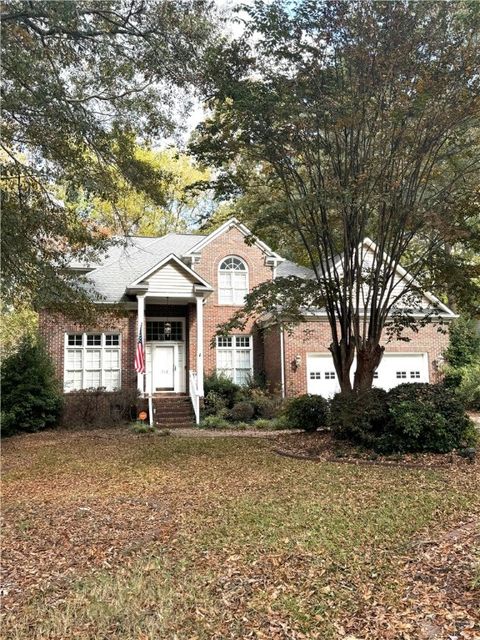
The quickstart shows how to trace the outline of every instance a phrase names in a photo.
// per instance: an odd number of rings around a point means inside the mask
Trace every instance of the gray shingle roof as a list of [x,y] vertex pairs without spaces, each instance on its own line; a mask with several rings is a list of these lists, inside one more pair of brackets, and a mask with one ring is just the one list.
[[181,234],[171,233],[159,238],[145,238],[133,237],[128,239],[124,246],[117,246],[112,248],[102,265],[96,268],[87,275],[88,281],[95,291],[102,296],[102,301],[108,303],[117,303],[126,299],[125,292],[126,287],[152,268],[159,262],[172,253],[179,258],[199,242],[202,236],[191,234]]
[[302,278],[313,278],[314,274],[313,270],[296,264],[296,263],[286,260],[278,264],[276,272],[277,277],[281,277],[296,276]]

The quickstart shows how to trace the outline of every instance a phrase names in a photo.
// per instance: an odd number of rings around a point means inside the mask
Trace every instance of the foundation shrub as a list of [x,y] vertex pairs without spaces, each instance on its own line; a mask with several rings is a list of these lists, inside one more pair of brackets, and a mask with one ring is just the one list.
[[312,432],[327,425],[328,407],[327,401],[321,396],[317,395],[306,394],[289,400],[286,405],[284,413],[290,427],[304,430],[308,432]]
[[218,397],[222,398],[224,402],[224,406],[231,409],[238,399],[242,394],[242,388],[227,377],[221,374],[213,373],[205,378],[204,383],[204,392],[206,397],[213,392]]
[[129,422],[136,418],[137,412],[138,391],[134,390],[120,390],[112,392],[107,392],[102,388],[97,389],[89,389],[66,394],[64,408],[61,419],[62,425],[66,427],[108,427]]
[[360,393],[337,393],[330,402],[329,411],[329,424],[335,436],[341,439],[346,439],[356,444],[375,448],[379,438],[383,437],[384,433],[388,430],[389,416],[387,400],[387,392],[381,389],[374,388]]
[[230,426],[228,422],[225,418],[219,416],[213,415],[208,415],[201,419],[200,427],[206,429],[226,429]]
[[235,404],[232,408],[230,413],[233,421],[248,421],[252,419],[254,415],[255,411],[254,405],[250,402],[246,401],[240,401]]

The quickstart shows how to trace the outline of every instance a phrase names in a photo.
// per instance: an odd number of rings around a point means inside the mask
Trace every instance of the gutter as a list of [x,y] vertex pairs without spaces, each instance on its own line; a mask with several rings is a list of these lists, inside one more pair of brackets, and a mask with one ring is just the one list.
[[286,394],[285,381],[285,373],[284,350],[284,332],[283,325],[280,325],[280,347],[281,369],[281,396],[283,400]]

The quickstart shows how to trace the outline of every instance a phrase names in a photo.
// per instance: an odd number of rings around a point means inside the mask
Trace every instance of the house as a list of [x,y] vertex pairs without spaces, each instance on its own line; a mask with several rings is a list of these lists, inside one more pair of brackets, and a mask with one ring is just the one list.
[[[202,397],[204,376],[216,370],[244,385],[253,374],[263,374],[268,384],[288,397],[308,392],[330,396],[338,389],[335,370],[329,351],[330,331],[324,312],[313,312],[291,334],[264,318],[249,320],[243,331],[227,337],[215,337],[217,325],[228,320],[243,302],[246,293],[261,282],[290,275],[308,278],[313,272],[282,258],[234,218],[208,235],[171,233],[161,238],[131,237],[124,246],[114,247],[99,264],[72,265],[78,272],[86,274],[91,284],[101,297],[95,326],[85,326],[57,314],[43,311],[40,317],[40,328],[66,394],[85,388],[137,389],[143,397],[153,393],[159,408],[176,396],[198,408],[198,399]],[[433,381],[448,337],[432,323],[411,334],[411,341],[392,341],[387,344],[385,354],[376,374],[376,384],[387,389],[401,382]],[[429,293],[422,293],[425,309],[437,307],[443,320],[448,322],[456,315]],[[145,343],[146,374],[135,374],[134,361],[140,332]],[[373,242],[365,240],[365,252],[372,251]],[[406,272],[399,271],[399,282]]]

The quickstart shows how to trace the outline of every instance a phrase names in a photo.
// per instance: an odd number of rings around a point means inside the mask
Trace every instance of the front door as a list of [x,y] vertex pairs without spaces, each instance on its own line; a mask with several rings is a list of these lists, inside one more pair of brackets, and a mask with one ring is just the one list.
[[153,348],[153,363],[152,370],[153,392],[160,391],[173,391],[175,387],[175,357],[176,349],[174,345],[170,346],[156,345]]

